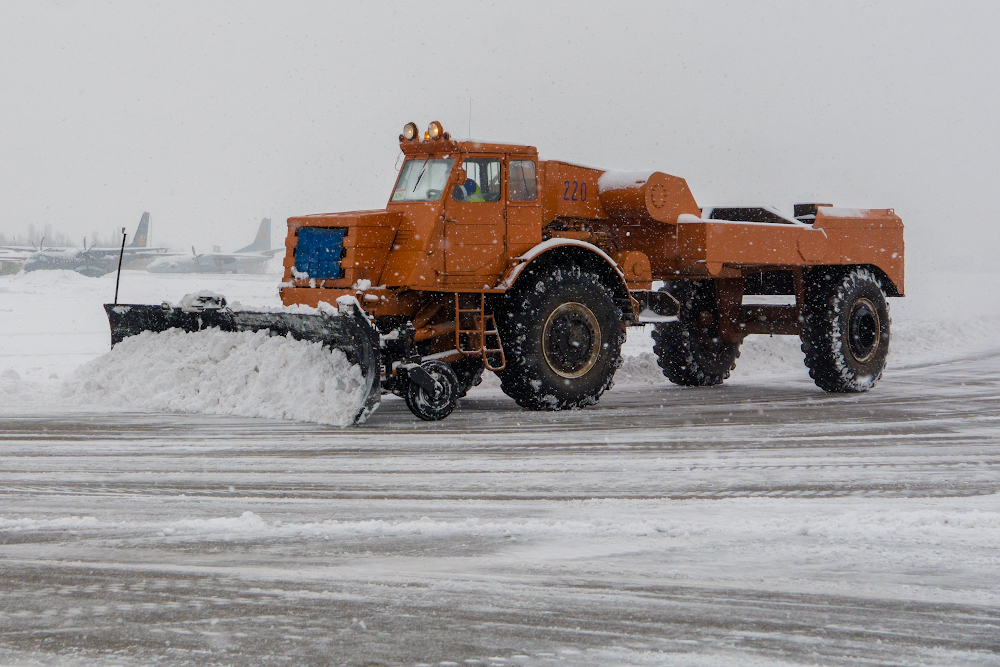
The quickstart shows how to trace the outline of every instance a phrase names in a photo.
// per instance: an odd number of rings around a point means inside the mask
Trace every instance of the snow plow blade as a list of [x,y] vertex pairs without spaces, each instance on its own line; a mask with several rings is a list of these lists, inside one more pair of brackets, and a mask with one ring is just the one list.
[[379,405],[381,397],[381,373],[378,334],[357,305],[340,305],[338,314],[280,313],[244,311],[234,311],[227,308],[184,309],[168,305],[124,304],[104,304],[110,326],[112,347],[126,338],[146,331],[159,332],[174,328],[189,332],[195,332],[215,327],[222,331],[233,332],[268,330],[271,336],[285,336],[290,334],[294,339],[320,343],[329,348],[342,350],[350,363],[360,366],[365,386],[365,401],[354,417],[354,424],[362,424]]

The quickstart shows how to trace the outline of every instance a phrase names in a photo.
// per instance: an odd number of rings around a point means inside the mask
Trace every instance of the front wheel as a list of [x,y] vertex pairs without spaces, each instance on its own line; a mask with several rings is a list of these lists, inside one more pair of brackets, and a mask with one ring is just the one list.
[[534,410],[563,410],[596,404],[602,393],[612,385],[614,373],[621,364],[621,347],[625,337],[621,322],[621,312],[599,275],[575,265],[560,267],[548,267],[522,277],[517,288],[506,295],[504,306],[498,309],[498,323],[505,352],[506,368],[498,372],[502,390],[522,407]]
[[829,392],[864,392],[873,388],[881,376],[886,363],[889,347],[891,322],[885,295],[880,282],[869,269],[860,268],[842,271],[821,268],[812,270],[814,275],[808,283],[800,337],[807,367],[817,386]]
[[459,396],[460,386],[459,381],[455,373],[449,365],[438,361],[429,361],[422,363],[421,367],[433,382],[433,388],[421,386],[418,382],[411,380],[407,385],[403,393],[406,404],[412,414],[425,421],[439,421],[449,416],[456,406]]

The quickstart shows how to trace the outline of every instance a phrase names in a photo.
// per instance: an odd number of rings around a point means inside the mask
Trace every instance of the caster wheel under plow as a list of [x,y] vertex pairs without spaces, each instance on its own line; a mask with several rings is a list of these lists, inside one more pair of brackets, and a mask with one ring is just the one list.
[[414,415],[425,421],[438,421],[444,419],[454,410],[461,392],[460,384],[457,376],[449,365],[438,361],[429,361],[408,370],[409,382],[403,394],[407,406]]

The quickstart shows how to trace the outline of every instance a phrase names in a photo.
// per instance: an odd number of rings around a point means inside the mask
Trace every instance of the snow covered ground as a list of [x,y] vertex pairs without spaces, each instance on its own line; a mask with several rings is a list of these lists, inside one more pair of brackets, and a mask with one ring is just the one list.
[[[71,273],[42,272],[0,279],[0,664],[87,665],[203,664],[498,665],[1000,665],[1000,297],[1000,274],[912,276],[904,299],[890,300],[894,334],[888,370],[869,395],[829,396],[812,386],[794,338],[749,338],[731,382],[719,388],[683,389],[668,384],[655,367],[647,331],[632,330],[616,387],[593,409],[562,413],[523,413],[488,379],[444,423],[420,423],[390,397],[364,427],[343,429],[305,421],[251,418],[262,415],[310,418],[279,396],[234,401],[230,416],[196,401],[174,407],[191,415],[134,409],[158,394],[156,374],[131,356],[126,395],[86,392],[87,366],[109,349],[102,303],[113,296],[114,276],[91,280]],[[245,305],[277,306],[275,276],[166,276],[125,272],[119,301],[156,303],[207,287]],[[278,344],[272,359],[300,353]]]

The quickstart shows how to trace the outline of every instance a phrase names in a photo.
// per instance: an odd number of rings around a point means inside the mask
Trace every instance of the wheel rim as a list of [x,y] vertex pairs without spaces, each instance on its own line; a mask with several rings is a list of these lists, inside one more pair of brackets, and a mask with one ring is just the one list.
[[859,298],[852,306],[849,322],[849,342],[850,350],[855,359],[860,362],[866,362],[875,356],[879,346],[880,330],[880,320],[874,304],[866,298]]
[[596,317],[588,307],[581,303],[572,302],[561,305],[550,314],[545,323],[542,336],[545,361],[554,372],[563,378],[575,378],[583,376],[595,366],[600,352],[602,339],[600,326]]

